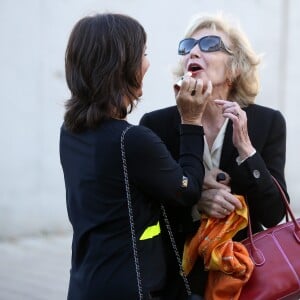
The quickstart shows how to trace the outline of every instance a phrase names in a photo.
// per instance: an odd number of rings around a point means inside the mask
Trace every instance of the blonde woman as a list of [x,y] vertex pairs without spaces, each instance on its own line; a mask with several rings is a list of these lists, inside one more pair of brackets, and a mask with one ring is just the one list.
[[[178,53],[180,57],[179,63],[175,71],[177,79],[187,72],[191,72],[191,76],[196,79],[198,84],[205,90],[208,80],[212,82],[213,90],[203,115],[202,120],[205,136],[204,161],[206,172],[202,195],[197,204],[192,211],[170,208],[168,212],[171,217],[173,229],[179,249],[182,249],[187,234],[199,226],[198,217],[201,212],[211,217],[223,218],[241,205],[232,194],[234,193],[246,196],[248,203],[254,232],[262,231],[263,227],[271,227],[280,222],[284,215],[285,211],[279,192],[272,179],[271,174],[277,179],[286,192],[286,186],[284,173],[286,150],[286,126],[284,118],[279,111],[269,108],[254,104],[259,88],[258,67],[261,59],[254,51],[244,33],[222,15],[197,16],[189,26],[183,39],[179,42]],[[145,114],[139,123],[150,128],[162,138],[175,159],[178,159],[179,149],[179,131],[180,117],[177,107],[175,106]],[[198,261],[199,266],[195,267],[190,277],[194,290],[203,295],[206,274],[203,270],[202,262]],[[235,240],[241,240],[245,238],[247,233],[246,229],[235,236]],[[223,173],[223,178],[217,178],[218,173]],[[179,88],[175,86],[175,95]],[[178,296],[172,299],[182,299]],[[169,280],[175,281],[174,277]]]

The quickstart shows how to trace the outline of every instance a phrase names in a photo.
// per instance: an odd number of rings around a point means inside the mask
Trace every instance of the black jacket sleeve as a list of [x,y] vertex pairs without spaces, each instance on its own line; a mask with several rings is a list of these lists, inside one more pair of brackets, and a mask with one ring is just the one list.
[[[274,176],[280,184],[288,197],[286,190],[286,185],[284,177],[284,172],[286,149],[286,126],[285,121],[282,115],[279,111],[269,110],[265,110],[262,115],[257,113],[254,119],[249,111],[249,133],[252,142],[257,151],[255,155],[249,158],[239,166],[235,165],[232,175],[233,187],[236,191],[246,195],[252,218],[255,223],[261,224],[266,227],[274,226],[281,221],[285,213],[285,207],[283,203],[281,195],[271,176]],[[259,131],[257,125],[253,125],[253,121],[259,124],[265,123],[265,128]]]
[[179,162],[176,162],[160,138],[149,129],[143,126],[135,126],[127,132],[125,139],[125,152],[127,157],[128,165],[129,180],[134,182],[141,190],[152,198],[176,205],[187,206],[193,205],[200,197],[204,175],[203,158],[203,150],[204,146],[203,137],[203,128],[199,126],[185,125],[180,125],[180,155]]

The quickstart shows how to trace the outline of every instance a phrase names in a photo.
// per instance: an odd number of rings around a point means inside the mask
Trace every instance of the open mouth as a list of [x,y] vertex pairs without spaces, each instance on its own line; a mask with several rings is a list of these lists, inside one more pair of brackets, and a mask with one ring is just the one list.
[[188,66],[188,71],[193,72],[201,71],[203,69],[199,64],[193,63]]

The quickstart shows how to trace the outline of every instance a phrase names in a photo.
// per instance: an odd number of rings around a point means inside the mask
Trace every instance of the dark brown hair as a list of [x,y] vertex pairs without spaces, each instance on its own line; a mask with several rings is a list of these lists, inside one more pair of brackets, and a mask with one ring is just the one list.
[[94,128],[102,121],[111,117],[125,118],[127,114],[127,107],[128,103],[123,102],[124,97],[128,98],[130,102],[130,108],[132,108],[134,100],[137,99],[136,91],[141,87],[141,82],[140,75],[142,63],[142,58],[144,54],[146,42],[146,33],[140,23],[131,17],[125,15],[108,13],[85,17],[78,21],[72,31],[68,43],[65,56],[65,62],[66,80],[71,93],[71,97],[66,103],[66,111],[64,119],[66,128],[73,132],[78,132],[88,128]]

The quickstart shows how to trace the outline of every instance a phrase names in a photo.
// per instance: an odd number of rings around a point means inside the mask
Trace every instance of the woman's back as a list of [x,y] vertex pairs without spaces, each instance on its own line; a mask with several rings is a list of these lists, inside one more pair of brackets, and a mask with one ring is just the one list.
[[[129,125],[126,121],[110,120],[94,130],[90,130],[80,134],[71,134],[62,127],[60,148],[62,164],[65,176],[68,214],[74,230],[72,264],[69,299],[99,299],[99,295],[103,295],[103,299],[120,299],[121,294],[127,299],[135,299],[137,291],[136,276],[132,250],[129,220],[123,172],[122,167],[120,141],[122,131]],[[138,250],[141,257],[152,255],[157,262],[141,261],[142,268],[148,272],[143,272],[150,290],[156,290],[161,288],[164,281],[164,259],[161,255],[162,251],[161,246],[160,235],[143,242],[143,248]],[[132,192],[134,204],[134,218],[138,238],[142,233],[144,229],[158,222],[159,214],[159,203],[150,203],[138,189],[132,186]],[[162,277],[151,271],[156,264],[160,267]],[[77,279],[80,285],[76,283]]]

